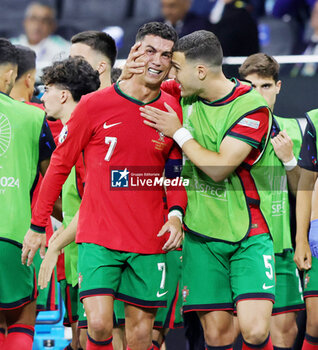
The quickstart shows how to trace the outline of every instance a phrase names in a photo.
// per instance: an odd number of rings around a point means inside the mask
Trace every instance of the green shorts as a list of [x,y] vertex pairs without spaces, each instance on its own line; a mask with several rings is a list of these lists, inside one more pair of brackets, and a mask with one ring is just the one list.
[[154,323],[154,328],[169,328],[171,329],[183,327],[182,306],[181,282],[182,258],[182,252],[176,250],[167,253],[166,256],[167,271],[166,280],[166,287],[168,291],[167,295],[168,297],[167,304],[167,308],[160,308],[157,312]]
[[298,271],[297,267],[293,259],[294,252],[290,250],[286,250],[281,254],[275,254],[275,268],[276,274],[275,303],[273,308],[272,315],[276,315],[282,313],[299,311],[305,309],[302,290],[301,282]]
[[165,283],[166,271],[165,254],[155,254],[147,255],[111,250],[99,245],[88,243],[83,243],[78,245],[78,262],[80,297],[81,300],[86,297],[100,295],[110,295],[121,301],[141,307],[151,308],[166,307],[167,293]]
[[311,269],[305,272],[304,273],[304,298],[313,297],[318,297],[318,259],[312,256],[312,265]]
[[265,234],[249,237],[238,243],[228,243],[224,242],[208,241],[200,237],[187,233],[185,237],[183,248],[183,286],[182,293],[184,305],[183,312],[198,311],[229,310],[233,312],[234,304],[242,300],[253,299],[275,300],[275,278],[273,244],[269,234]]
[[36,299],[37,295],[37,291],[35,269],[33,264],[29,267],[21,264],[21,255],[22,253],[21,248],[14,244],[6,241],[0,240],[0,266],[3,266],[0,270],[0,310],[8,310],[18,308]]
[[[45,289],[38,289],[37,306],[37,311],[50,311],[57,310],[58,308],[58,299],[57,286],[56,269],[54,269],[52,275],[51,279],[48,285]],[[43,260],[40,256],[40,254],[39,250],[38,250],[35,255],[33,260],[35,268],[36,275],[36,279],[38,277],[38,273]]]
[[114,327],[121,327],[125,326],[125,313],[124,302],[123,302],[119,300],[114,300],[114,323],[113,321]]
[[67,283],[66,279],[59,281],[62,297],[64,301],[65,309],[65,313],[63,322],[64,326],[70,327],[72,323],[78,322],[78,328],[87,328],[87,319],[85,311],[83,304],[79,301],[79,294],[78,285],[74,286]]

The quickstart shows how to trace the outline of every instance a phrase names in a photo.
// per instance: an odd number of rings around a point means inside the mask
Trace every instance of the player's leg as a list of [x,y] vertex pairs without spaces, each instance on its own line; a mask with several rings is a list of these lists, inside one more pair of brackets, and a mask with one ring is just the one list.
[[312,256],[312,268],[304,273],[304,295],[306,306],[307,319],[306,322],[306,333],[302,349],[305,350],[318,350],[318,312],[317,314],[318,306],[318,259]]
[[181,280],[182,262],[182,250],[177,250],[166,253],[166,287],[168,291],[167,308],[159,308],[156,315],[153,332],[153,342],[155,350],[162,348],[166,336],[170,329],[179,328],[183,327],[182,304]]
[[144,349],[152,348],[152,331],[154,323],[154,319],[156,312],[156,308],[165,307],[167,303],[167,297],[168,291],[166,287],[166,254],[154,254],[146,255],[130,253],[126,263],[126,267],[122,274],[120,284],[116,298],[125,302],[125,326],[128,349]]
[[261,349],[272,349],[271,341],[269,335],[271,314],[274,300],[275,300],[275,279],[274,260],[273,245],[269,234],[263,234],[250,237],[242,241],[239,248],[231,258],[231,283],[234,299],[236,303],[238,322],[243,338],[243,349],[249,349],[257,346]]
[[212,346],[219,346],[223,349],[232,349],[232,346],[234,339],[233,333],[234,335],[233,319],[232,312],[228,311],[219,311],[201,312],[197,312],[200,319],[204,333],[205,340],[207,345],[207,349],[209,349],[209,343],[212,350]]
[[133,350],[141,350],[152,349],[152,332],[155,316],[157,310],[154,308],[143,308],[139,307],[129,304],[125,304],[125,324],[126,330],[127,348]]
[[113,346],[114,350],[126,350],[127,345],[125,331],[125,311],[124,302],[115,299],[114,304],[114,318],[113,339]]
[[214,346],[224,347],[228,349],[232,348],[234,338],[233,333],[233,303],[230,279],[230,263],[229,258],[236,249],[236,245],[229,244],[221,242],[214,242],[206,241],[199,237],[186,233],[183,248],[183,286],[182,293],[184,305],[183,309],[185,313],[193,311],[197,311],[203,328],[206,344],[208,349]]
[[34,265],[28,266],[21,264],[21,248],[8,242],[0,241],[0,266],[10,266],[10,269],[2,269],[0,272],[0,309],[7,325],[7,336],[2,346],[4,349],[11,350],[22,349],[31,350],[33,342],[34,328],[36,313],[36,298],[37,292]]
[[87,320],[88,330],[87,350],[98,349],[113,349],[112,344],[113,312],[113,301],[115,292],[118,288],[124,262],[126,258],[126,253],[110,250],[104,247],[95,244],[83,243],[78,245],[78,266],[79,276],[78,281],[80,298],[84,305]]
[[272,342],[274,347],[289,349],[293,347],[298,331],[297,322],[296,324],[297,311],[304,310],[305,307],[303,299],[301,283],[296,265],[293,260],[293,252],[288,250],[287,250],[280,254],[275,254],[276,287],[275,290],[275,303],[273,307],[270,330]]
[[4,316],[6,320],[7,326],[7,336],[2,346],[5,350],[14,350],[18,349],[31,350],[33,345],[34,331],[35,322],[36,316],[36,300],[35,300],[13,310],[8,310],[4,311]]
[[79,298],[78,285],[76,286],[77,292],[78,301],[77,306],[77,312],[79,317],[78,322],[78,327],[77,332],[78,338],[77,336],[78,342],[78,347],[84,349],[82,350],[86,350],[87,336],[87,319],[86,314],[83,303],[80,302]]

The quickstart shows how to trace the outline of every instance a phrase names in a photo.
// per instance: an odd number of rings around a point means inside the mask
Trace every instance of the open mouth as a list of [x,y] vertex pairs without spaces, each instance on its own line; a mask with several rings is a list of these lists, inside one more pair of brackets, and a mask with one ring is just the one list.
[[155,68],[148,68],[148,72],[152,73],[150,74],[154,74],[159,75],[161,72],[162,74],[162,71],[154,69]]

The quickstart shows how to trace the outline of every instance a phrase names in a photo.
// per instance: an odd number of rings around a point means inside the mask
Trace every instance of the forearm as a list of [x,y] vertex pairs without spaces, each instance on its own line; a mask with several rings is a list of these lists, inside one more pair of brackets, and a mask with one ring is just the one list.
[[74,241],[75,241],[76,234],[78,222],[79,212],[77,212],[70,223],[52,243],[54,249],[59,250],[60,250],[64,248],[69,244]]
[[206,174],[215,182],[219,182],[223,180],[229,176],[235,169],[237,165],[232,166],[226,162],[220,153],[214,152],[204,148],[196,141],[193,139],[184,143],[182,149],[185,154],[189,159],[194,164],[199,168]]
[[298,185],[299,180],[300,176],[300,170],[299,166],[296,166],[296,167],[289,171],[286,171],[288,183],[289,189],[294,196],[296,196]]

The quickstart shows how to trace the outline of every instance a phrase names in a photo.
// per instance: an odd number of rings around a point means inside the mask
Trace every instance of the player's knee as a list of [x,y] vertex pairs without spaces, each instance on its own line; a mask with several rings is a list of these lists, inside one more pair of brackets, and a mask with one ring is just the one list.
[[151,344],[152,342],[152,328],[149,324],[148,322],[139,322],[129,327],[129,329],[126,328],[126,333],[127,343],[129,347],[134,346],[136,346],[136,344]]
[[259,324],[257,325],[253,325],[249,327],[251,328],[245,329],[241,329],[241,332],[243,337],[246,342],[254,345],[258,345],[263,343],[267,338],[269,334],[269,329]]
[[113,325],[112,322],[108,321],[103,317],[99,317],[99,315],[94,316],[91,320],[88,320],[89,332],[90,335],[93,339],[98,340],[103,340],[109,338],[112,334],[112,329]]
[[204,337],[207,344],[210,345],[216,344],[221,345],[226,345],[232,343],[234,339],[233,332],[233,328],[228,326],[229,325],[220,323],[218,324],[210,325],[206,325],[204,331]]
[[314,337],[318,337],[318,314],[308,313],[307,312],[306,330],[307,333]]

